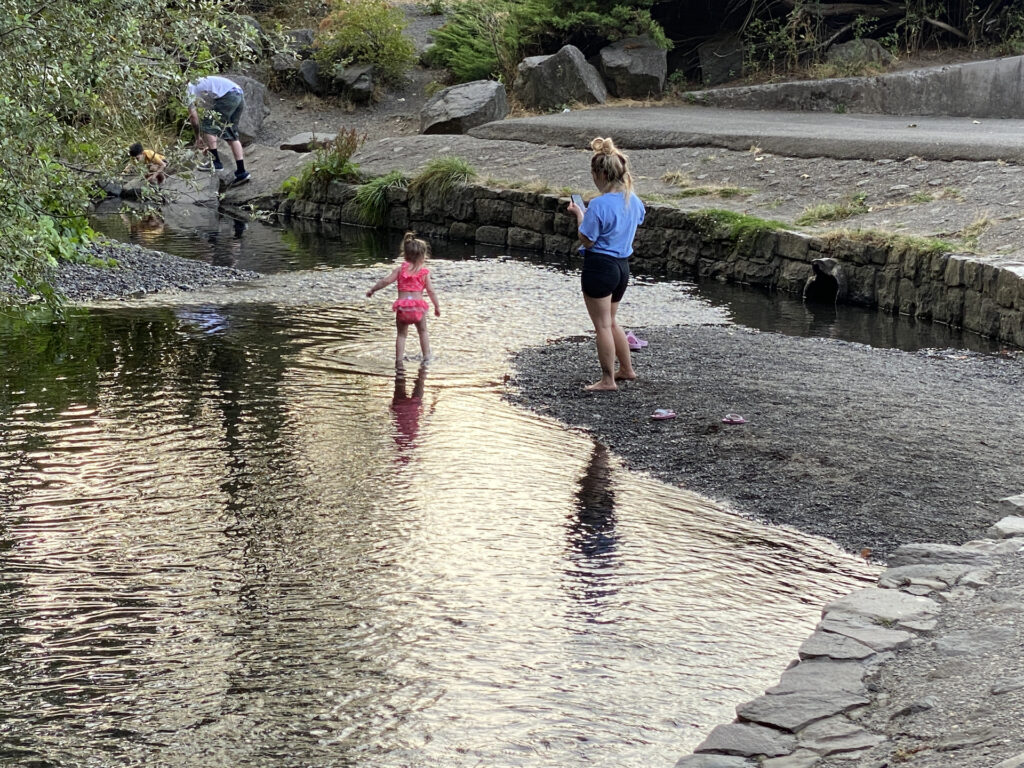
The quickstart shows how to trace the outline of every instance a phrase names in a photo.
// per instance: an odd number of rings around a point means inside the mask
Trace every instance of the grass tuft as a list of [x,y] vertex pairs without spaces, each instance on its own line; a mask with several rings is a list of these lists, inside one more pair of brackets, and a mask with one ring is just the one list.
[[382,226],[385,222],[388,210],[388,191],[394,189],[407,189],[410,179],[398,169],[370,180],[356,190],[354,201],[360,222],[364,224],[376,227]]
[[456,156],[442,156],[430,160],[419,174],[409,181],[408,187],[411,191],[422,192],[431,190],[441,195],[445,195],[453,190],[463,186],[477,177],[477,173],[467,161]]

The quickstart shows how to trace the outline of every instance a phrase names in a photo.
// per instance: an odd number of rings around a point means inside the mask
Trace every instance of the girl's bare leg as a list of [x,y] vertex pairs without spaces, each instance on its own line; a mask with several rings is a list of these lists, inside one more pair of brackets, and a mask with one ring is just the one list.
[[635,380],[637,376],[631,362],[631,353],[625,332],[617,322],[616,317],[619,302],[613,302],[610,307],[615,354],[619,364],[618,370],[615,374],[615,380]]
[[408,329],[408,324],[396,319],[395,365],[397,369],[404,369],[404,362],[405,348]]
[[427,328],[427,319],[425,315],[420,321],[415,324],[418,331],[423,363],[429,361],[431,357],[431,353],[428,333]]
[[585,304],[595,328],[597,352],[602,375],[599,381],[586,387],[589,391],[609,391],[618,389],[615,379],[616,340],[613,330],[614,324],[611,309],[612,305],[610,296],[597,299],[584,295]]

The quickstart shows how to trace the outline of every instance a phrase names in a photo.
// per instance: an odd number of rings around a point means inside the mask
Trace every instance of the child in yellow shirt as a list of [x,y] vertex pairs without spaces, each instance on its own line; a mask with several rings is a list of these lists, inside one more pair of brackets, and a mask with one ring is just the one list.
[[150,149],[144,149],[141,143],[137,142],[129,147],[128,152],[131,160],[125,170],[126,174],[132,166],[132,161],[137,162],[141,160],[146,165],[145,180],[150,183],[160,185],[166,180],[166,169],[168,164],[164,156]]

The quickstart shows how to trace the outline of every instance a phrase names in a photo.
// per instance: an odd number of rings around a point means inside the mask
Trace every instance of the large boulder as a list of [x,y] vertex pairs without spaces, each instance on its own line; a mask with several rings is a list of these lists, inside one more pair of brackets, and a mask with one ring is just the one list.
[[337,133],[324,133],[304,132],[295,135],[286,140],[279,145],[279,149],[302,153],[310,152],[324,148],[334,143],[337,137]]
[[667,55],[665,49],[659,47],[651,37],[647,35],[620,40],[600,50],[599,55],[599,67],[609,91],[620,98],[635,98],[640,99],[662,94],[667,74]]
[[872,39],[857,39],[831,46],[826,55],[826,61],[840,67],[858,68],[867,65],[875,65],[887,67],[893,63],[893,55],[876,40]]
[[505,88],[500,82],[486,80],[479,80],[448,87],[439,92],[427,102],[421,111],[421,134],[464,134],[471,128],[485,123],[503,119],[509,113]]
[[607,99],[607,89],[596,68],[587,62],[581,51],[574,46],[567,45],[553,55],[528,57],[519,63],[513,94],[524,107],[532,109],[554,109],[573,102],[586,103],[604,103]]
[[311,57],[313,52],[314,36],[314,29],[302,28],[290,30],[284,33],[286,48],[288,51],[293,52],[301,59],[306,59]]
[[302,61],[310,59],[313,53],[314,30],[310,29],[294,29],[284,33],[284,44],[281,50],[274,54],[271,59],[271,70],[276,74],[291,77],[298,77],[299,69]]
[[264,84],[248,76],[231,74],[227,76],[243,88],[245,99],[245,106],[239,124],[239,133],[242,144],[247,145],[253,142],[258,134],[266,117],[270,114],[268,91]]
[[298,68],[298,79],[301,86],[305,89],[317,95],[324,95],[325,91],[325,86],[323,80],[320,75],[320,68],[318,62],[313,59],[307,59],[300,62]]
[[348,98],[353,102],[363,104],[372,100],[375,86],[375,71],[372,64],[351,64],[349,66],[337,66],[332,77],[332,90]]
[[712,87],[736,79],[743,74],[745,50],[741,39],[733,34],[727,34],[710,39],[697,47],[702,77],[702,83],[704,87]]

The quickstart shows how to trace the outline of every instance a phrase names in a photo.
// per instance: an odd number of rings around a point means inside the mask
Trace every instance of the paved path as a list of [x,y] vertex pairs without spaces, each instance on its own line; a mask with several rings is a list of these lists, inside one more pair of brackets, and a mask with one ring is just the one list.
[[928,160],[987,160],[1024,161],[1024,120],[846,114],[777,111],[773,112],[725,109],[695,106],[672,107],[618,107],[580,110],[543,116],[499,121],[475,128],[469,133],[480,138],[513,140],[561,146],[585,146],[593,136],[612,135],[624,149],[653,149],[708,146],[744,151],[755,145],[765,151],[793,157],[830,157],[840,159],[869,159],[917,157]]

